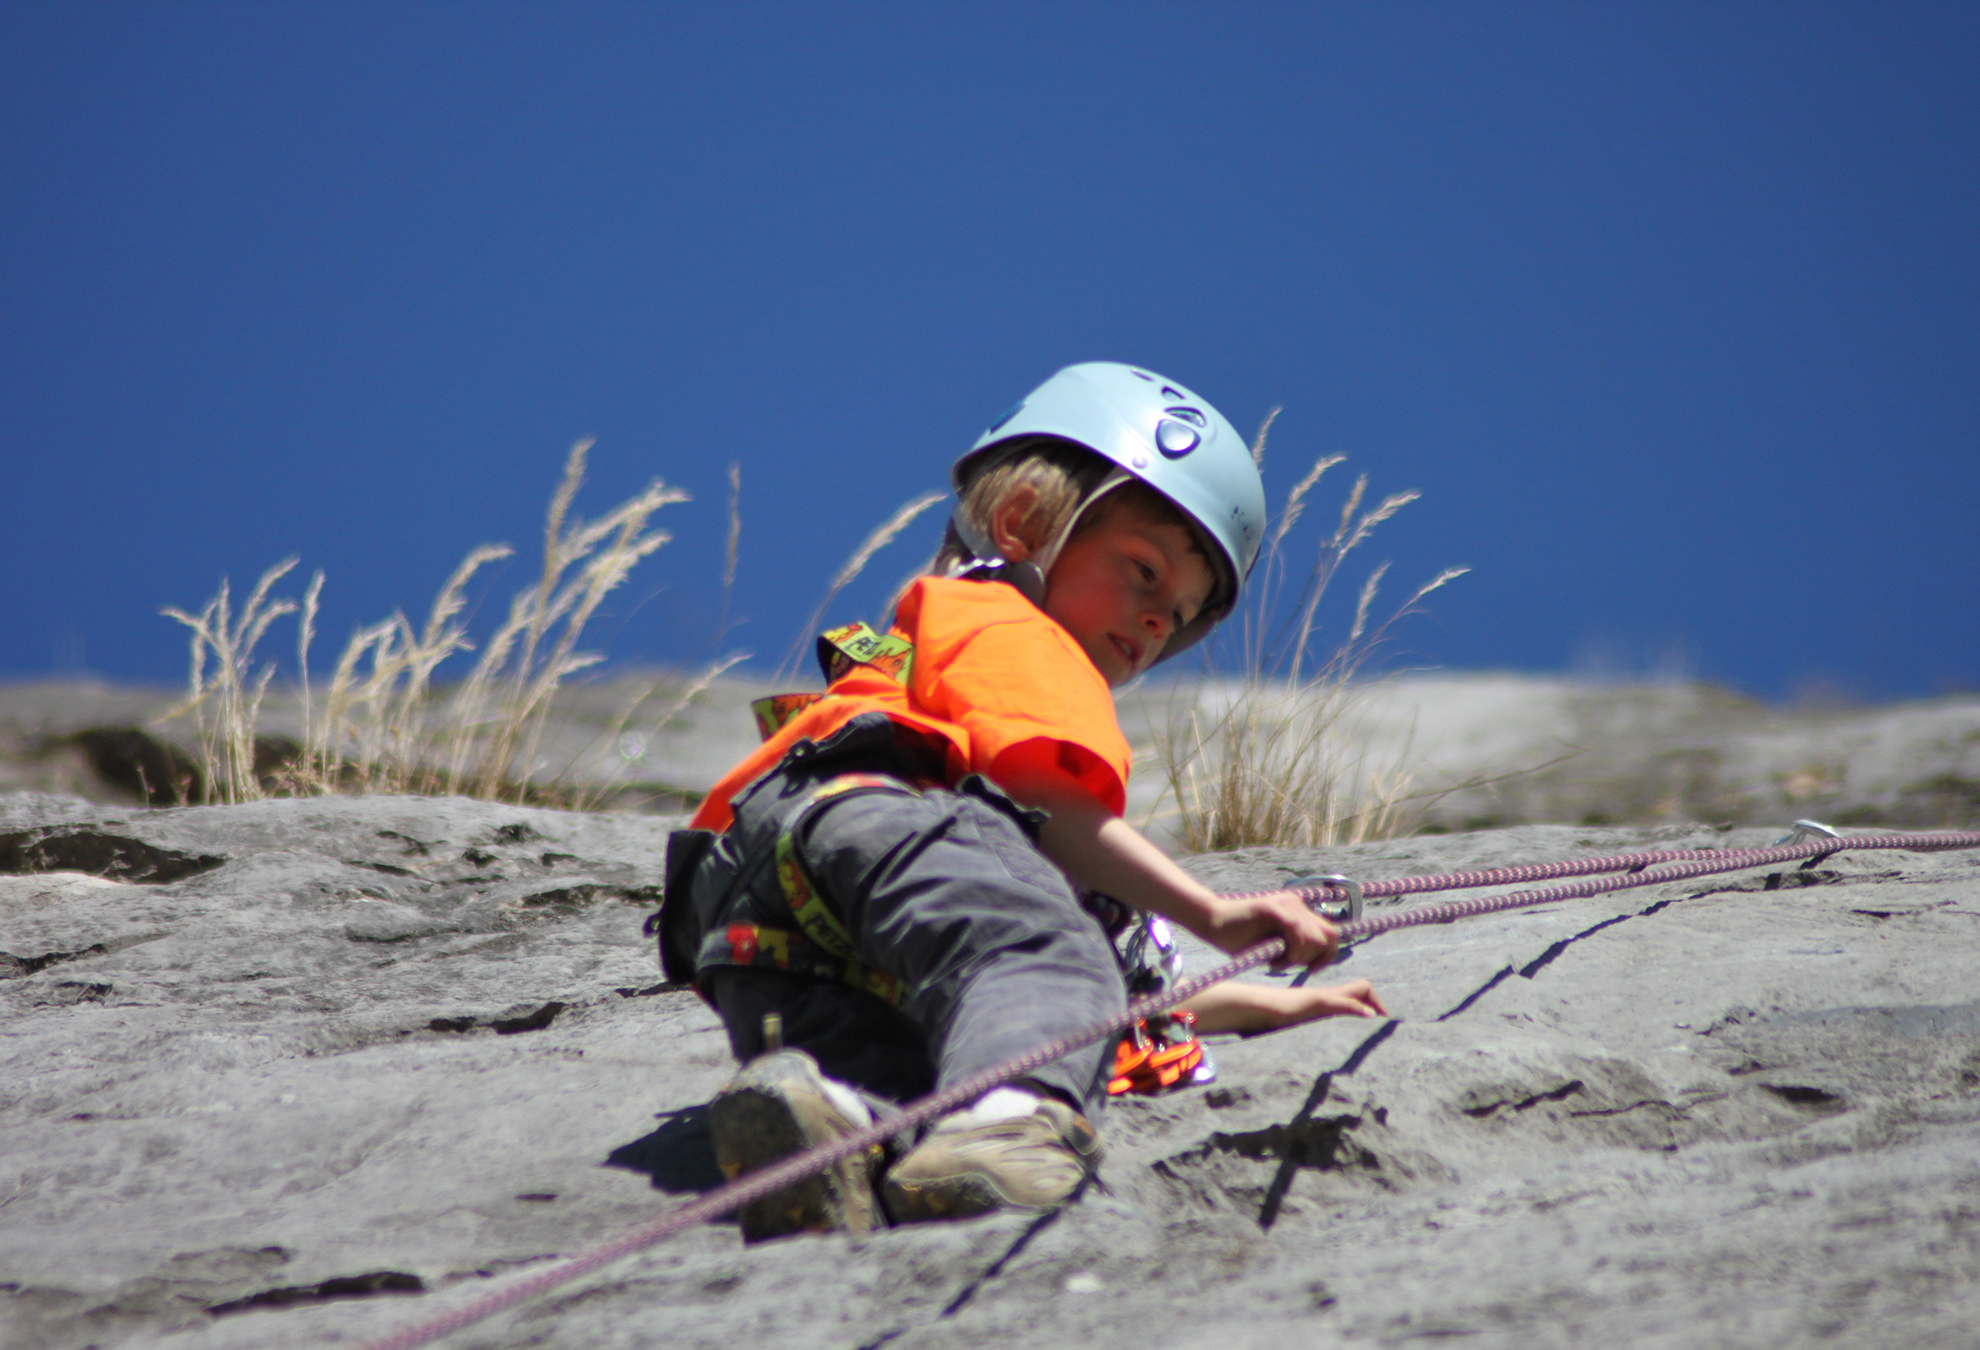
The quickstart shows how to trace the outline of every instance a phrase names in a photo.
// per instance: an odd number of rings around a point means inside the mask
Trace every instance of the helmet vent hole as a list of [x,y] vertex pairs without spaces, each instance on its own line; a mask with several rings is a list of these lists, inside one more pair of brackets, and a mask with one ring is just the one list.
[[1165,417],[1157,426],[1155,433],[1156,445],[1163,455],[1172,459],[1181,458],[1195,449],[1201,443],[1201,435],[1196,429],[1184,422]]

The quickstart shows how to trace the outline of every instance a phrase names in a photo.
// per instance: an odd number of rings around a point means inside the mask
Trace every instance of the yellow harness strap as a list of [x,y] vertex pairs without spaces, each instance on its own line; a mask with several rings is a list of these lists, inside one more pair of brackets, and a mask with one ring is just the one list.
[[[911,640],[893,633],[882,635],[861,621],[825,631],[818,639],[817,656],[828,685],[837,681],[856,665],[871,666],[906,687],[911,677],[914,648]],[[761,739],[767,741],[804,710],[834,695],[808,692],[777,694],[752,702],[751,707]]]

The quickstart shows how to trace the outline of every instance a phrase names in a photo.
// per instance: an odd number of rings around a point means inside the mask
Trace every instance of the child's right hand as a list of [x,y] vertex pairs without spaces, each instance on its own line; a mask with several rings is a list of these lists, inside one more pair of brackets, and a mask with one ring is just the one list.
[[1286,951],[1270,967],[1275,971],[1300,966],[1316,968],[1332,963],[1338,953],[1339,935],[1333,924],[1316,912],[1293,891],[1275,891],[1250,898],[1218,898],[1205,926],[1197,929],[1197,935],[1226,953],[1236,954],[1273,937],[1284,938]]

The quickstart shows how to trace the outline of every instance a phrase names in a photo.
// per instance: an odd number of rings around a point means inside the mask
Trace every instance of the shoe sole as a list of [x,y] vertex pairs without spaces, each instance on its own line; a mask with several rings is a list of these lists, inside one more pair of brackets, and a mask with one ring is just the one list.
[[1089,1171],[1062,1198],[1044,1203],[1022,1203],[1010,1197],[988,1177],[974,1173],[955,1176],[905,1181],[888,1180],[883,1188],[885,1210],[893,1223],[900,1225],[931,1221],[968,1219],[995,1211],[1035,1215],[1062,1208],[1077,1199],[1094,1177]]
[[886,1209],[897,1224],[953,1219],[965,1219],[1000,1210],[1034,1213],[1045,1211],[1036,1207],[1016,1205],[986,1177],[976,1174],[903,1182],[889,1178],[884,1187]]
[[[721,1095],[709,1107],[708,1121],[719,1168],[729,1180],[744,1176],[848,1132],[842,1117],[822,1105],[796,1102],[788,1093],[752,1085]],[[857,1155],[742,1207],[737,1214],[745,1241],[751,1243],[805,1231],[845,1231],[857,1235],[868,1233],[883,1224],[864,1158]]]

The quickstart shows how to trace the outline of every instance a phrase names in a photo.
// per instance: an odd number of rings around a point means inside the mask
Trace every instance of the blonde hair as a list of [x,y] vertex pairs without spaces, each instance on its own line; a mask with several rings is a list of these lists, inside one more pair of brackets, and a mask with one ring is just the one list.
[[[1059,534],[1080,504],[1106,476],[1111,466],[1104,458],[1070,441],[1039,437],[1015,442],[987,457],[988,463],[975,469],[961,491],[956,514],[981,537],[993,538],[993,520],[999,509],[1019,488],[1029,488],[1035,495],[1033,508],[1019,526],[1019,533],[1034,550]],[[951,526],[931,570],[943,572],[973,556]]]
[[[1052,437],[1034,437],[1015,441],[986,457],[987,463],[974,469],[961,491],[957,513],[978,536],[992,539],[994,516],[1015,490],[1028,487],[1035,495],[1032,508],[1017,531],[1034,552],[1062,534],[1074,514],[1115,467],[1108,459],[1076,443]],[[1217,554],[1199,526],[1165,496],[1137,478],[1110,491],[1075,523],[1070,538],[1076,538],[1100,524],[1111,511],[1127,507],[1135,509],[1162,523],[1179,525],[1188,531],[1195,549],[1210,561],[1221,592],[1225,587]],[[931,574],[947,575],[974,556],[951,524],[930,569]]]

